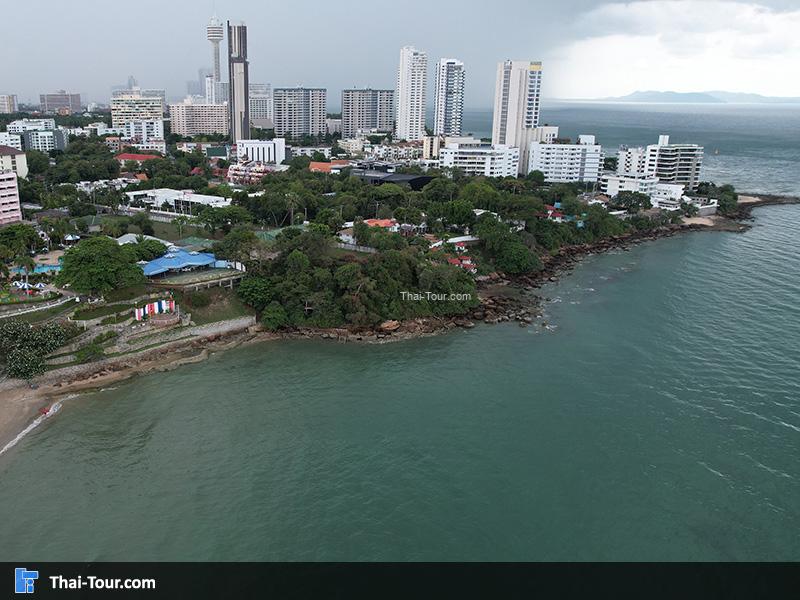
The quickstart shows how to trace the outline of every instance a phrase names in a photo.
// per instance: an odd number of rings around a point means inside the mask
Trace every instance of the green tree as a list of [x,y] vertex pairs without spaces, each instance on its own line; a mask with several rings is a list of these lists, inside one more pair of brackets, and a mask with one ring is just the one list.
[[27,287],[29,274],[35,270],[35,263],[31,257],[27,254],[23,254],[18,256],[14,259],[14,264],[20,269],[21,269],[24,275],[24,280]]
[[43,152],[35,150],[29,150],[25,152],[29,173],[30,175],[39,175],[44,173],[50,168],[50,160],[47,154]]
[[265,277],[247,276],[240,283],[237,289],[237,293],[244,303],[252,307],[258,312],[262,312],[272,299],[272,293],[271,286]]
[[70,285],[76,291],[93,295],[103,294],[112,290],[142,283],[146,280],[142,271],[135,263],[129,252],[124,251],[113,239],[103,237],[93,237],[81,241],[65,253],[61,270],[57,278],[58,285]]
[[261,317],[261,322],[264,327],[272,332],[280,329],[289,325],[289,318],[287,312],[281,304],[273,300],[264,310]]
[[184,229],[188,226],[191,221],[190,217],[186,215],[179,215],[171,220],[171,224],[176,227],[178,233],[178,237],[182,239]]

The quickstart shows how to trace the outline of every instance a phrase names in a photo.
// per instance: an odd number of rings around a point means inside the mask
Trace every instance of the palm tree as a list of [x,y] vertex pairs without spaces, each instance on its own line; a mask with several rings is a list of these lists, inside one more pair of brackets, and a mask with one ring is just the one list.
[[189,216],[185,215],[179,215],[173,218],[171,222],[177,229],[179,238],[183,238],[183,231],[184,227],[188,225],[191,220]]
[[27,288],[28,280],[29,273],[35,269],[35,264],[33,260],[30,256],[24,255],[20,255],[16,257],[14,262],[16,266],[23,270],[25,278],[26,289]]

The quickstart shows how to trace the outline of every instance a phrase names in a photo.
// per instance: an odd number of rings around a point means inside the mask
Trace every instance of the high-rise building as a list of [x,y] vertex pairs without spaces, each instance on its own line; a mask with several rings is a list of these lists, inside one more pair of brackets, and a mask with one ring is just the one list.
[[81,112],[81,99],[80,94],[68,93],[63,90],[52,93],[40,94],[40,107],[43,113],[58,113],[62,112],[72,114]]
[[671,144],[668,135],[660,135],[657,144],[652,144],[645,147],[633,147],[621,146],[617,154],[617,163],[616,174],[621,177],[644,179],[657,178],[659,182],[666,184],[681,184],[689,191],[695,190],[699,182],[704,152],[703,147],[695,144]]
[[193,103],[190,98],[183,102],[170,104],[169,109],[171,124],[171,131],[176,134],[184,136],[189,136],[209,134],[218,134],[227,135],[229,131],[229,121],[230,117],[227,104]]
[[342,91],[342,120],[341,131],[343,139],[354,138],[359,131],[367,131],[374,130],[382,132],[392,132],[394,117],[394,90],[365,88],[363,89],[347,89]]
[[233,24],[229,21],[227,26],[228,32],[228,67],[229,71],[228,104],[230,116],[229,132],[234,143],[240,139],[250,139],[249,90],[249,64],[247,58],[247,26],[243,23]]
[[17,180],[17,174],[12,171],[0,171],[0,226],[16,223],[22,221],[22,215]]
[[26,178],[28,173],[27,157],[23,151],[17,148],[4,145],[0,145],[0,171],[13,171],[19,178]]
[[270,84],[261,84],[253,83],[249,85],[249,100],[250,120],[252,125],[261,128],[267,128],[272,127],[273,117],[273,98],[272,89]]
[[462,132],[462,126],[464,102],[465,76],[464,64],[460,60],[449,58],[441,58],[437,64],[435,78],[435,102],[434,135],[460,136]]
[[289,136],[297,138],[307,135],[313,136],[324,135],[326,131],[326,89],[322,88],[275,88],[273,96],[273,116],[275,136]]
[[47,153],[53,150],[65,150],[68,143],[68,133],[62,129],[56,129],[52,130],[29,130],[22,133],[23,146],[25,150],[36,150]]
[[[224,30],[222,22],[215,15],[211,17],[207,26],[207,38],[212,46],[212,65],[211,74],[215,82],[221,81],[221,72],[219,46],[224,37]],[[199,79],[202,81],[204,76]]]
[[0,132],[0,146],[7,146],[18,150],[22,150],[22,142],[21,135],[7,132]]
[[691,191],[695,190],[700,180],[700,173],[702,165],[704,151],[703,147],[695,144],[670,144],[669,135],[660,135],[657,144],[647,145],[647,153],[646,174],[657,177],[661,183],[683,184],[686,190]]
[[537,128],[539,120],[542,67],[541,62],[519,61],[508,60],[497,64],[492,136],[492,143],[516,146],[526,150],[530,140],[526,139],[531,129]]
[[603,155],[602,146],[596,143],[595,136],[591,135],[580,135],[577,144],[555,142],[549,143],[532,142],[529,147],[528,172],[537,170],[543,173],[546,182],[573,182],[594,183],[599,180],[603,164]]
[[427,54],[410,46],[406,46],[400,49],[400,57],[396,83],[396,99],[397,103],[395,132],[397,138],[410,141],[421,140],[425,135],[426,88],[427,80]]
[[164,101],[162,95],[146,95],[144,90],[135,89],[121,91],[112,96],[111,103],[112,127],[122,127],[127,123],[134,121],[162,120],[164,111]]
[[620,146],[617,155],[617,164],[616,171],[617,175],[637,178],[646,176],[647,172],[647,149],[643,147],[636,147]]
[[0,114],[9,114],[17,112],[18,108],[17,97],[16,95],[5,95],[0,95]]

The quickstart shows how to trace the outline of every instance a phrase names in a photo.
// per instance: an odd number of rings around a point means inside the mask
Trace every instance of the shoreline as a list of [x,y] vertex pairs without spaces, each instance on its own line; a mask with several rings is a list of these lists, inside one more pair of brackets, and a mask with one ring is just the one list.
[[563,247],[556,254],[544,257],[543,269],[533,274],[511,277],[495,273],[477,279],[480,304],[468,314],[454,317],[427,317],[398,322],[390,320],[371,330],[329,329],[304,328],[289,332],[274,333],[261,330],[259,326],[235,327],[225,332],[190,340],[179,340],[135,354],[52,370],[36,378],[33,388],[26,381],[8,380],[0,382],[0,394],[4,397],[0,412],[0,457],[28,432],[57,413],[64,400],[109,386],[143,374],[169,371],[184,365],[205,361],[212,353],[261,342],[290,339],[319,339],[334,340],[340,343],[387,343],[432,336],[461,328],[473,328],[478,321],[488,324],[517,321],[520,327],[536,326],[535,319],[541,316],[541,299],[535,292],[543,285],[554,282],[572,270],[584,257],[616,250],[628,251],[631,246],[692,231],[716,231],[745,232],[750,226],[739,221],[750,219],[753,207],[800,203],[800,198],[796,197],[761,194],[741,194],[739,204],[739,211],[734,219],[719,216],[690,218],[683,224],[663,227],[653,231],[627,234],[591,244]]

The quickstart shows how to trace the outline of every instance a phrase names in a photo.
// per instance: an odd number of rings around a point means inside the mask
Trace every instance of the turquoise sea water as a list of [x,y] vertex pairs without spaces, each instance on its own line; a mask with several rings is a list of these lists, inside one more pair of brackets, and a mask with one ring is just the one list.
[[[800,127],[800,105],[779,105],[615,104],[544,101],[540,122],[560,126],[560,135],[574,139],[580,134],[593,134],[604,147],[607,155],[614,155],[621,144],[635,146],[656,143],[660,133],[669,134],[674,142],[696,143],[705,146],[705,155],[702,178],[720,183],[733,183],[737,189],[753,192],[800,195],[800,143],[797,138]],[[492,110],[465,110],[463,130],[479,137],[491,137]]]
[[114,389],[73,399],[0,460],[0,560],[800,560],[800,254],[800,205],[758,209],[754,228],[746,233],[692,233],[639,246],[630,251],[587,258],[571,275],[546,288],[546,321],[553,327],[481,326],[449,335],[375,347],[318,342],[265,343],[214,356],[207,362],[133,380]]

